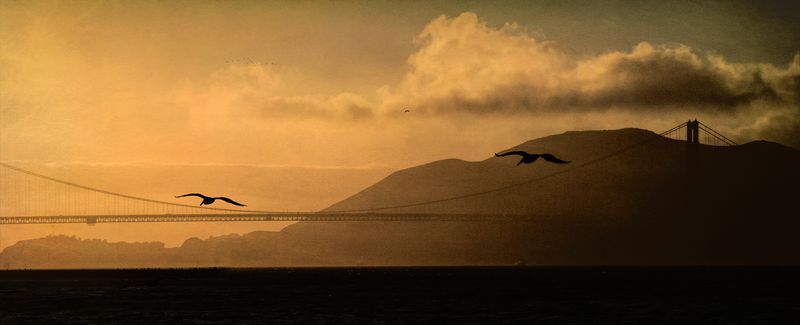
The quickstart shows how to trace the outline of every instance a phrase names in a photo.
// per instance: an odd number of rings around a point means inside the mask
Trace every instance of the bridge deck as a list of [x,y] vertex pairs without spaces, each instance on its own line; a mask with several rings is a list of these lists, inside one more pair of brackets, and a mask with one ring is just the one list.
[[499,215],[477,214],[400,214],[378,213],[359,213],[337,214],[314,213],[314,214],[191,214],[176,215],[166,214],[142,215],[93,215],[83,216],[79,215],[69,216],[20,216],[0,217],[0,224],[46,224],[69,223],[85,223],[89,224],[102,223],[158,222],[216,222],[247,221],[251,222],[264,221],[512,221],[516,220],[521,221],[531,219],[533,216],[523,215]]

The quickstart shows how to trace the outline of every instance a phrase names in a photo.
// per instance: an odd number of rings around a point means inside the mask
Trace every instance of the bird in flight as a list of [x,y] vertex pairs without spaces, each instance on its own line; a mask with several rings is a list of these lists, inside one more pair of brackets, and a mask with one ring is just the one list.
[[202,194],[196,193],[190,193],[188,194],[181,195],[179,196],[175,196],[175,198],[179,198],[189,196],[196,196],[202,198],[203,200],[200,204],[200,206],[204,205],[209,205],[213,203],[218,199],[234,205],[241,206],[246,206],[244,205],[239,203],[232,200],[232,199],[225,197],[209,197]]
[[534,154],[523,151],[512,151],[501,154],[495,153],[495,157],[500,157],[512,155],[518,155],[523,158],[517,163],[517,166],[523,163],[528,164],[532,163],[540,157],[546,161],[555,163],[564,164],[571,162],[569,161],[564,161],[548,153],[538,154]]

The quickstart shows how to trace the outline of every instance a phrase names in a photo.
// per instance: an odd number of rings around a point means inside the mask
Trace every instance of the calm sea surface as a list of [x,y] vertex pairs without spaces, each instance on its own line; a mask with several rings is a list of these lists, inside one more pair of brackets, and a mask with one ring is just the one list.
[[0,324],[33,323],[237,323],[336,323],[368,323],[381,324],[426,322],[472,324],[500,323],[559,324],[800,324],[800,268],[573,268],[551,267],[455,267],[451,268],[300,268],[242,269],[0,271]]

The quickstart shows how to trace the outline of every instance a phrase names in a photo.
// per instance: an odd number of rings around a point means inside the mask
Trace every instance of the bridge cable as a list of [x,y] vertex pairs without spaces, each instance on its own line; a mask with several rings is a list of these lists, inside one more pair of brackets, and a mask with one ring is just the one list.
[[203,210],[248,213],[271,214],[283,215],[329,213],[360,213],[414,207],[464,199],[501,191],[540,181],[582,168],[616,156],[640,146],[644,145],[662,137],[667,133],[672,132],[685,126],[685,123],[658,134],[654,134],[646,139],[621,148],[604,155],[553,173],[529,179],[521,182],[515,183],[492,189],[445,198],[413,203],[371,208],[339,210],[321,211],[297,211],[291,212],[283,211],[249,210],[203,207],[182,204],[150,199],[113,192],[74,183],[58,179],[23,169],[1,162],[0,166],[33,176],[66,185],[86,190],[113,196],[152,203]]
[[545,175],[539,177],[535,177],[522,182],[515,183],[508,185],[488,190],[461,195],[440,199],[414,203],[383,207],[345,210],[338,210],[324,211],[330,213],[344,213],[367,212],[394,209],[413,207],[451,201],[478,196],[501,191],[540,181],[582,168],[618,155],[655,140],[662,137],[663,134],[673,131],[672,129],[661,134],[657,134],[642,141],[634,143],[614,151],[610,153],[582,163],[574,165],[570,168],[565,169]]
[[713,129],[707,125],[703,123],[698,121],[705,131],[709,133],[713,136],[729,145],[737,145],[737,143],[718,132]]
[[0,166],[4,167],[23,173],[40,178],[70,186],[86,190],[100,193],[108,195],[153,203],[197,209],[219,211],[245,212],[277,214],[285,212],[271,211],[247,210],[229,209],[221,208],[201,207],[189,205],[156,200],[139,197],[113,192],[74,183],[54,178],[6,164],[7,163],[0,162]]

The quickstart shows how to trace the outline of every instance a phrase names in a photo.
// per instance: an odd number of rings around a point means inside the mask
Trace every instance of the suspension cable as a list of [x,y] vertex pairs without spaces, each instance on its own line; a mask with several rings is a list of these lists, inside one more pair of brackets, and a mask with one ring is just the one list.
[[1,162],[0,165],[7,168],[36,177],[66,185],[90,191],[123,198],[158,204],[189,208],[201,210],[267,214],[282,214],[286,215],[299,214],[332,213],[361,213],[421,206],[464,199],[501,191],[544,180],[588,166],[621,154],[660,138],[665,134],[672,132],[685,126],[685,122],[661,134],[654,134],[641,141],[632,144],[598,157],[549,174],[529,179],[524,181],[503,186],[497,188],[450,197],[413,203],[370,208],[322,211],[298,211],[290,212],[284,211],[250,210],[202,207],[156,200],[108,191],[78,184],[58,179],[23,169]]
[[331,213],[345,213],[368,212],[404,208],[420,206],[457,200],[478,196],[501,191],[540,181],[597,163],[628,151],[662,137],[661,134],[655,134],[642,141],[634,143],[607,154],[579,164],[574,165],[570,168],[563,169],[559,171],[538,177],[536,177],[520,182],[488,190],[461,195],[440,199],[400,205],[372,208],[344,210],[338,210],[324,211]]
[[709,126],[703,123],[698,121],[700,125],[704,128],[704,130],[710,133],[714,136],[716,137],[727,144],[732,145],[737,145],[737,143],[730,139],[713,129]]
[[201,207],[184,204],[175,203],[150,199],[134,196],[108,191],[92,187],[82,185],[54,178],[27,170],[12,166],[2,162],[0,162],[0,166],[4,167],[23,173],[40,178],[66,185],[86,190],[113,196],[153,203],[175,206],[206,210],[219,211],[229,211],[255,213],[276,214],[283,213],[285,212],[271,211],[249,210],[228,209],[222,208]]

